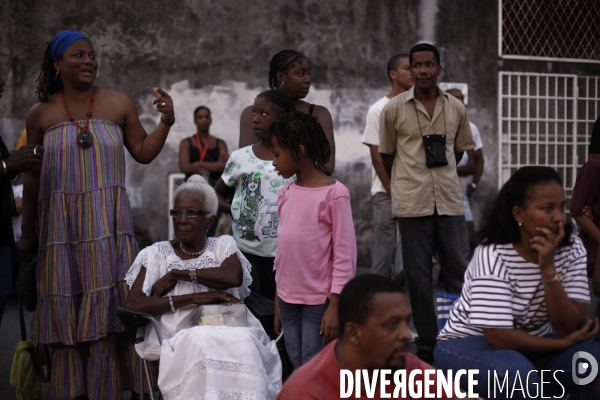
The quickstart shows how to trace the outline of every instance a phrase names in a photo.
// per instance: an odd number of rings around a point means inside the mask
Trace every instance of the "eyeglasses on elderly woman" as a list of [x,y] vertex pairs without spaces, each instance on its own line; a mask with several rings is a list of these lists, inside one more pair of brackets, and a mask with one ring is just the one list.
[[174,218],[181,218],[184,213],[187,218],[196,218],[202,215],[207,215],[211,213],[208,211],[204,211],[197,209],[188,209],[184,210],[180,209],[171,209],[170,211],[169,209],[170,216]]

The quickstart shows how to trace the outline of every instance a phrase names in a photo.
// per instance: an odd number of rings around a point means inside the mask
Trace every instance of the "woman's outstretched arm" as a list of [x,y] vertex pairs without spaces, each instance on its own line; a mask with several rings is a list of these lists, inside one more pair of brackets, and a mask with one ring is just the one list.
[[141,124],[136,106],[128,96],[120,92],[113,92],[115,103],[124,110],[125,114],[124,135],[125,146],[136,161],[142,164],[148,164],[159,154],[163,147],[170,129],[170,125],[174,123],[175,119],[172,98],[160,88],[154,88],[153,91],[155,98],[153,102],[161,114],[161,120],[151,134],[148,135]]

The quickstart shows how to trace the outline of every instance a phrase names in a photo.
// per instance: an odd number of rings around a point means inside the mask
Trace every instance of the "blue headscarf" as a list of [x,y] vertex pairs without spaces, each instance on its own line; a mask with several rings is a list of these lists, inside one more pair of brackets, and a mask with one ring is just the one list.
[[[80,39],[89,39],[83,34],[79,32],[71,30],[64,30],[57,34],[52,40],[50,44],[50,52],[51,60],[53,60],[60,57],[68,47],[76,41]],[[62,88],[62,81],[59,76],[58,76],[54,85],[52,93],[56,92]]]
[[71,30],[66,30],[59,33],[52,39],[51,44],[51,59],[53,60],[60,57],[68,47],[76,41],[80,39],[89,39],[83,34],[79,32]]

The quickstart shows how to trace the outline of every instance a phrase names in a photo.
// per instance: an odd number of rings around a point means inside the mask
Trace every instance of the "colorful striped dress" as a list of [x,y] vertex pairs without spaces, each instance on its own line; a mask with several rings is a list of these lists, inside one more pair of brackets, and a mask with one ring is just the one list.
[[[78,128],[71,122],[62,122],[48,129],[44,136],[44,154],[41,172],[38,203],[39,245],[37,279],[39,299],[33,322],[35,342],[51,344],[52,354],[54,392],[56,397],[73,397],[85,390],[90,398],[101,397],[120,398],[122,386],[129,384],[121,377],[131,375],[123,370],[126,365],[131,367],[132,360],[122,358],[122,340],[111,334],[121,332],[123,328],[116,316],[117,306],[124,306],[128,289],[124,278],[137,253],[131,213],[125,189],[126,170],[122,128],[115,123],[102,119],[91,119],[90,130],[94,139],[93,145],[85,150],[76,143]],[[89,391],[104,391],[102,395],[95,396]]]

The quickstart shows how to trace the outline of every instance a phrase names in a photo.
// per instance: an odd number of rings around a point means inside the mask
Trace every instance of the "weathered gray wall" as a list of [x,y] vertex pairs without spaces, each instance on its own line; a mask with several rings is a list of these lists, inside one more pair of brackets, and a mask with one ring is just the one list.
[[[0,102],[0,133],[10,143],[22,128],[27,111],[36,101],[35,84],[44,43],[62,29],[79,29],[91,38],[99,57],[98,85],[127,92],[138,105],[143,123],[148,130],[159,120],[151,105],[151,87],[159,84],[170,92],[175,100],[177,122],[161,155],[149,166],[136,165],[130,158],[128,165],[128,189],[137,225],[148,230],[155,241],[167,236],[167,174],[178,170],[177,151],[180,139],[194,132],[191,115],[193,107],[207,103],[213,110],[213,133],[225,139],[233,150],[237,145],[239,113],[267,84],[268,61],[273,54],[285,48],[298,49],[313,61],[313,86],[307,100],[327,106],[333,115],[338,148],[336,176],[352,191],[355,223],[359,245],[359,265],[368,265],[370,258],[370,164],[367,148],[360,143],[367,107],[389,90],[384,66],[391,55],[407,51],[419,40],[434,41],[441,50],[444,70],[441,80],[469,83],[469,116],[479,127],[483,136],[487,166],[481,186],[475,197],[476,212],[495,194],[497,183],[497,82],[499,68],[518,68],[519,63],[499,63],[497,56],[497,3],[492,1],[382,0],[313,0],[245,1],[187,0],[179,2],[149,1],[60,1],[4,0],[0,6],[3,22],[0,26],[0,72],[7,82],[5,95]],[[546,68],[546,63],[533,63],[533,69]]]

